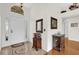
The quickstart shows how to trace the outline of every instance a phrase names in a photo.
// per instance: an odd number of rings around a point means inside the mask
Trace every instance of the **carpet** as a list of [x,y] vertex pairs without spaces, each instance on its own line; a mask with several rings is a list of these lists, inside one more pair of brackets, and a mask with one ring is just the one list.
[[2,51],[2,55],[45,55],[47,52],[42,49],[38,49],[38,51],[37,51],[33,48],[32,47],[32,43],[30,42],[25,42],[23,43],[19,43],[8,47],[2,48],[1,53]]

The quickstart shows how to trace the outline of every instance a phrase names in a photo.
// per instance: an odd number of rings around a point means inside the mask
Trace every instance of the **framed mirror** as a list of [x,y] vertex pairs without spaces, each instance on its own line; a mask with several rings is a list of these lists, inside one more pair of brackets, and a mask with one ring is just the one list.
[[36,20],[36,32],[44,33],[43,32],[43,19],[38,19],[40,20]]
[[51,17],[51,29],[57,29],[57,19],[53,17]]

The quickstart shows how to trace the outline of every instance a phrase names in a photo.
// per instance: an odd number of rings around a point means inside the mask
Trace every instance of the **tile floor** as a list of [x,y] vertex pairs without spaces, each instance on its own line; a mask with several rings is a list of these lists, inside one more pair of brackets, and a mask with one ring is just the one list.
[[3,55],[42,55],[46,54],[46,51],[42,50],[44,49],[40,49],[37,51],[33,48],[32,47],[32,43],[28,42],[25,42],[27,43],[23,43],[25,44],[17,47],[11,47],[13,46],[6,47],[1,49],[1,53],[0,54]]

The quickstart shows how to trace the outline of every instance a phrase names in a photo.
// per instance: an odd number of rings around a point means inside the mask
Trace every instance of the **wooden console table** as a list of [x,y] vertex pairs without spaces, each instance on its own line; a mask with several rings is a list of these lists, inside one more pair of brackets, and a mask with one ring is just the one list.
[[53,35],[53,48],[57,50],[58,51],[63,50],[65,47],[65,42],[64,35],[56,34],[57,35]]
[[39,48],[40,50],[41,48],[41,44],[42,46],[41,42],[41,38],[39,34],[38,33],[34,33],[33,42],[33,46],[31,47],[36,49],[37,52]]

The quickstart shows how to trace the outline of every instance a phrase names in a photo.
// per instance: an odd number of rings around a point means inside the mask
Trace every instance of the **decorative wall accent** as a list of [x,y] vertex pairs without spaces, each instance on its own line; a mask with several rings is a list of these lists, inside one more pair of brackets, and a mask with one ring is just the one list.
[[69,6],[70,11],[71,10],[74,10],[78,8],[79,8],[79,7],[78,3],[73,3],[73,4]]
[[78,27],[78,23],[71,23],[71,27]]
[[42,33],[43,31],[43,19],[38,19],[40,20],[36,20],[36,32],[38,32]]
[[11,12],[13,12],[24,15],[24,11],[23,11],[22,7],[16,6],[12,6],[11,8]]
[[57,19],[52,17],[51,18],[51,29],[57,29]]

